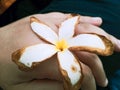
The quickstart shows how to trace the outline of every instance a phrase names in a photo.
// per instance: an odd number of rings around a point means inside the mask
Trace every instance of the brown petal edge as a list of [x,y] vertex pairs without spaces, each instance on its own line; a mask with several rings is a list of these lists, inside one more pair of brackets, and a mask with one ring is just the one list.
[[54,56],[54,55],[50,57],[49,57],[43,61],[41,62],[32,62],[32,66],[30,67],[28,67],[24,64],[20,62],[19,63],[20,58],[24,52],[27,47],[25,48],[23,48],[16,51],[12,53],[12,61],[17,65],[20,70],[25,71],[31,71],[32,70],[43,62],[49,59]]
[[[112,55],[114,51],[114,46],[112,42],[104,36],[103,35],[94,34],[94,35],[97,35],[98,37],[100,37],[103,42],[105,46],[106,47],[105,50],[102,49],[99,49],[99,48],[92,48],[92,47],[88,47],[88,46],[86,47],[85,46],[80,46],[80,47],[71,47],[68,49],[72,51],[88,51],[88,52],[95,53],[99,55],[103,55],[103,56],[109,56],[109,55]],[[92,33],[93,34],[93,33]]]
[[[59,65],[59,70],[63,79],[63,86],[64,86],[64,90],[79,90],[81,86],[81,83],[82,83],[84,77],[84,75],[83,75],[83,69],[82,69],[81,63],[79,62],[79,60],[77,56],[71,52],[73,54],[77,61],[78,61],[81,71],[81,77],[80,80],[77,82],[76,85],[73,86],[70,82],[70,80],[67,73],[67,71],[63,70],[62,68],[60,68],[59,62],[58,62],[58,65]],[[58,60],[57,61],[58,61]]]

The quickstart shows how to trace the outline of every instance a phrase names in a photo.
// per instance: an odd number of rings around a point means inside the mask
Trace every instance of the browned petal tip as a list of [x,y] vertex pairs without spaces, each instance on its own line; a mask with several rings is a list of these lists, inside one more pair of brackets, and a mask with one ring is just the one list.
[[75,13],[70,13],[67,17],[67,19],[70,18],[77,16],[79,16],[80,19],[80,15]]
[[[114,46],[113,43],[104,36],[99,35],[99,36],[103,41],[106,47],[107,48],[103,51],[103,55],[107,56],[113,54],[114,50]],[[101,54],[102,54],[102,53],[101,52]]]
[[70,17],[79,16],[81,15],[79,14],[73,13],[69,14],[72,16]]
[[82,72],[82,75],[79,81],[74,85],[72,85],[70,79],[69,79],[67,74],[66,71],[61,71],[65,73],[63,81],[64,86],[64,90],[79,90],[81,86],[84,76]]
[[[27,66],[23,63],[20,61],[20,60],[22,56],[25,51],[25,49],[28,47],[24,48],[23,48],[16,51],[12,53],[12,61],[17,65],[20,70],[25,71],[30,71],[34,69],[43,62],[45,61],[52,58],[53,57],[55,56],[53,56],[49,57],[44,60],[44,61],[40,62],[32,62],[32,63],[31,67]],[[30,60],[28,59],[26,58],[26,60]]]
[[87,52],[95,53],[99,55],[108,56],[112,54],[113,54],[114,50],[114,46],[112,42],[104,36],[96,34],[93,35],[97,35],[99,38],[100,36],[100,38],[103,42],[105,46],[105,49],[96,48],[87,46],[81,46],[79,47],[80,46],[73,47],[68,48],[73,51],[76,51],[74,50],[79,51],[89,51]]
[[[79,90],[81,86],[84,76],[83,74],[83,70],[80,62],[79,61],[79,60],[77,56],[75,55],[73,55],[77,58],[75,59],[79,62],[74,62],[77,64],[79,64],[80,68],[81,72],[80,70],[81,75],[79,80],[78,81],[78,82],[73,85],[72,84],[68,74],[66,70],[62,70],[64,69],[60,68],[61,75],[62,73],[63,80],[64,90]],[[71,65],[71,67],[70,67],[74,74],[75,73],[76,73],[77,68],[75,67],[77,66]],[[68,63],[69,63],[69,62],[68,61]]]
[[32,16],[31,18],[30,16],[30,23],[35,22],[40,22],[36,17]]
[[32,68],[27,67],[23,64],[19,62],[21,56],[25,49],[25,48],[21,49],[20,49],[12,53],[12,61],[17,65],[20,70],[24,71],[28,71],[32,69]]

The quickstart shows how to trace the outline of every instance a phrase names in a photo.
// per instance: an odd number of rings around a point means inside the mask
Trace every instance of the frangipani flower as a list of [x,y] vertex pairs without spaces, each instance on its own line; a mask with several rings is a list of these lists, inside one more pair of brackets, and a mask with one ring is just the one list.
[[13,53],[12,57],[14,62],[22,69],[32,68],[34,67],[43,61],[47,60],[53,56],[56,56],[55,54],[57,54],[57,55],[56,59],[57,57],[59,69],[63,78],[64,86],[65,90],[78,90],[80,87],[82,78],[83,78],[82,70],[80,62],[76,55],[72,52],[82,50],[95,53],[102,55],[108,55],[112,54],[113,50],[113,44],[107,39],[103,36],[95,34],[80,34],[75,36],[75,29],[79,19],[79,15],[76,16],[73,16],[68,18],[68,19],[61,23],[60,27],[59,28],[58,34],[53,31],[49,26],[44,23],[40,21],[36,18],[35,17],[31,17],[31,27],[32,29],[42,40],[46,42],[47,43],[42,43],[24,48],[16,51],[16,52]]

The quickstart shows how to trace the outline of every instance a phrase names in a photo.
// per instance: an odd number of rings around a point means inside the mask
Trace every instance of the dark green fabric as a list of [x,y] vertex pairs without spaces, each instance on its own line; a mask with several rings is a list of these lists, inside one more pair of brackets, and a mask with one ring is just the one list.
[[111,90],[120,90],[120,70],[118,70],[113,76],[110,81],[110,86]]

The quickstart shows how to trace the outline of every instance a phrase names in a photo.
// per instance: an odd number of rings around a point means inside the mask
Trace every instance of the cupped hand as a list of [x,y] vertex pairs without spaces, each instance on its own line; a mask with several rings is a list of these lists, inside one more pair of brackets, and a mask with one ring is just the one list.
[[[40,43],[44,42],[36,35],[36,34],[32,32],[29,22],[30,16],[25,18],[6,26],[2,28],[0,28],[0,42],[1,42],[0,46],[1,50],[0,55],[0,72],[1,70],[0,77],[0,85],[3,89],[8,90],[56,90],[63,90],[62,77],[61,79],[60,73],[57,66],[57,62],[56,62],[55,58],[50,58],[52,59],[44,62],[43,62],[38,66],[32,70],[27,72],[22,71],[18,69],[17,65],[13,62],[12,63],[11,57],[12,53],[17,50],[24,47]],[[83,70],[84,77],[83,80],[81,87],[82,90],[96,90],[96,82],[101,86],[106,86],[108,82],[105,73],[101,62],[99,58],[96,54],[94,54],[83,52],[76,52],[80,60]],[[98,26],[100,26],[102,22],[101,18],[96,18],[85,16],[81,16],[79,25],[78,25],[76,30],[76,34],[81,33],[97,33],[105,36],[113,42],[116,51],[120,51],[119,42],[119,40],[105,32],[105,31],[99,28]],[[69,15],[70,14],[66,14],[55,12],[56,13],[51,13],[43,14],[31,15],[38,18],[42,21],[44,22],[57,32],[59,26],[61,22],[65,20]]]

